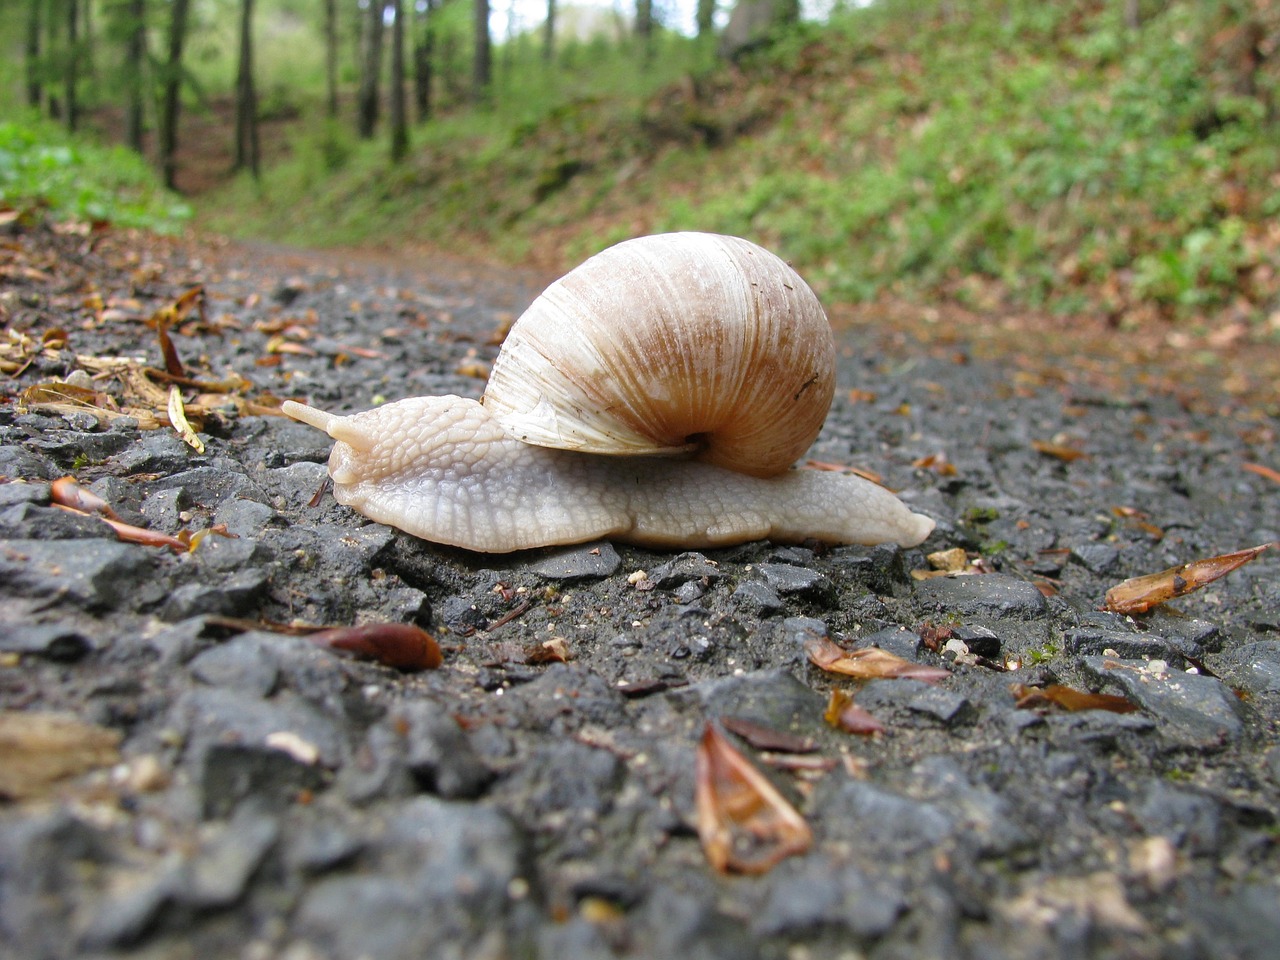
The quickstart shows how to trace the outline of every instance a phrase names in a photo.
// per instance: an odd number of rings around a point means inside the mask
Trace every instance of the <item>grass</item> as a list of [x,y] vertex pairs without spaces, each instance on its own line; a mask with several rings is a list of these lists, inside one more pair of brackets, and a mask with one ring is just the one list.
[[30,116],[25,120],[0,122],[0,203],[20,212],[46,211],[57,219],[105,222],[169,233],[180,229],[190,216],[190,208],[178,198],[162,189],[154,173],[139,156],[121,147],[106,147],[67,135],[62,128]]

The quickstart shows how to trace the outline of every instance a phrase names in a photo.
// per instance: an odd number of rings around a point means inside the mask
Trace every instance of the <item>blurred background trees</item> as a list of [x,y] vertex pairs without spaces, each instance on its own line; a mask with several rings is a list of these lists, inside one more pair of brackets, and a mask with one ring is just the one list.
[[[826,295],[858,299],[915,292],[969,303],[1098,310],[1120,319],[1141,309],[1182,316],[1226,310],[1279,318],[1280,234],[1280,0],[625,0],[0,0],[0,100],[18,143],[48,145],[39,163],[0,154],[0,190],[8,198],[67,149],[84,151],[92,141],[126,145],[191,197],[207,227],[313,242],[377,239],[435,243],[518,259],[572,261],[610,241],[645,230],[698,228],[745,234],[783,251]],[[66,148],[54,128],[80,134]]]

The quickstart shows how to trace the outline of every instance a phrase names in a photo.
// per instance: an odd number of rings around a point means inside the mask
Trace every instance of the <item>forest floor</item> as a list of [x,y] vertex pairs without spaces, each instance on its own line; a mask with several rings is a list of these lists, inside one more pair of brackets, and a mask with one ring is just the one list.
[[[343,413],[407,395],[479,394],[503,331],[547,279],[428,252],[303,252],[228,242],[14,226],[0,247],[7,340],[0,349],[0,744],[0,957],[726,957],[1268,957],[1280,934],[1280,550],[1272,550],[1199,590],[1132,616],[1104,609],[1120,580],[1280,540],[1275,358],[1248,333],[1122,330],[896,306],[833,310],[841,358],[836,403],[810,458],[874,472],[939,526],[919,549],[768,544],[678,554],[603,543],[490,557],[436,546],[366,520],[322,495],[329,438],[274,413],[284,396]],[[340,654],[307,629],[379,622],[418,624],[438,639],[444,664],[414,672]],[[721,874],[707,859],[695,795],[709,784],[746,794],[736,809],[710,802],[764,869]],[[852,679],[820,670],[812,654],[824,635],[849,651],[877,647],[928,669],[921,679]],[[854,696],[882,730],[857,736],[823,719],[833,693]],[[117,534],[89,500],[68,512],[62,475],[104,498],[133,530]],[[186,418],[199,451],[174,428]]]

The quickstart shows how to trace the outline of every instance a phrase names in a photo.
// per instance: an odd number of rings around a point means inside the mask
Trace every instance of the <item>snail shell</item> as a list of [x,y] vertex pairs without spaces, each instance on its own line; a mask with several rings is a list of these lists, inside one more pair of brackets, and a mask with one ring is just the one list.
[[607,537],[662,548],[723,546],[761,538],[914,546],[934,529],[934,520],[913,512],[889,491],[858,476],[787,469],[816,439],[833,397],[835,357],[831,329],[816,297],[800,277],[778,258],[744,239],[684,232],[641,238],[610,247],[551,285],[515,323],[497,359],[482,402],[453,396],[409,398],[345,417],[286,400],[283,412],[328,433],[336,442],[328,462],[336,499],[369,517],[431,541],[494,553]]
[[596,255],[547,288],[513,326],[496,361],[482,403],[512,436],[530,444],[590,453],[620,455],[687,454],[705,462],[755,476],[772,476],[789,468],[817,439],[834,393],[835,355],[830,325],[817,297],[799,275],[777,256],[744,239],[701,233],[672,233],[625,241]]

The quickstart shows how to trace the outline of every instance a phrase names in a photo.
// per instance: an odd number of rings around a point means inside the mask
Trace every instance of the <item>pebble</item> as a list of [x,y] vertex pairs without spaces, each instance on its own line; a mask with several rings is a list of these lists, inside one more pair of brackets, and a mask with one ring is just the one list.
[[1044,595],[1031,583],[999,574],[987,574],[971,576],[938,577],[922,581],[917,585],[916,601],[918,606],[927,612],[1001,620],[1033,620],[1046,616],[1048,608]]
[[51,540],[9,539],[0,541],[0,580],[6,593],[22,596],[64,599],[87,610],[100,610],[123,606],[131,608],[143,606],[158,599],[166,587],[154,577],[157,561],[154,549],[105,539]]
[[703,582],[714,583],[722,578],[723,574],[718,565],[707,559],[703,554],[695,552],[687,552],[678,555],[649,572],[649,577],[658,589],[671,590],[692,582]]
[[763,578],[765,584],[781,595],[801,595],[819,597],[830,596],[834,590],[831,581],[823,574],[810,568],[777,563],[764,563],[756,565],[756,570]]
[[573,581],[608,577],[617,571],[621,564],[621,559],[614,547],[609,542],[597,542],[566,548],[530,565],[533,572],[547,579],[561,581]]
[[1123,692],[1155,717],[1163,734],[1181,745],[1210,749],[1223,746],[1238,739],[1244,730],[1239,711],[1238,700],[1227,686],[1216,678],[1174,670],[1159,662],[1135,660],[1119,660],[1098,656],[1087,656],[1081,659],[1083,667],[1097,679],[1119,685]]

